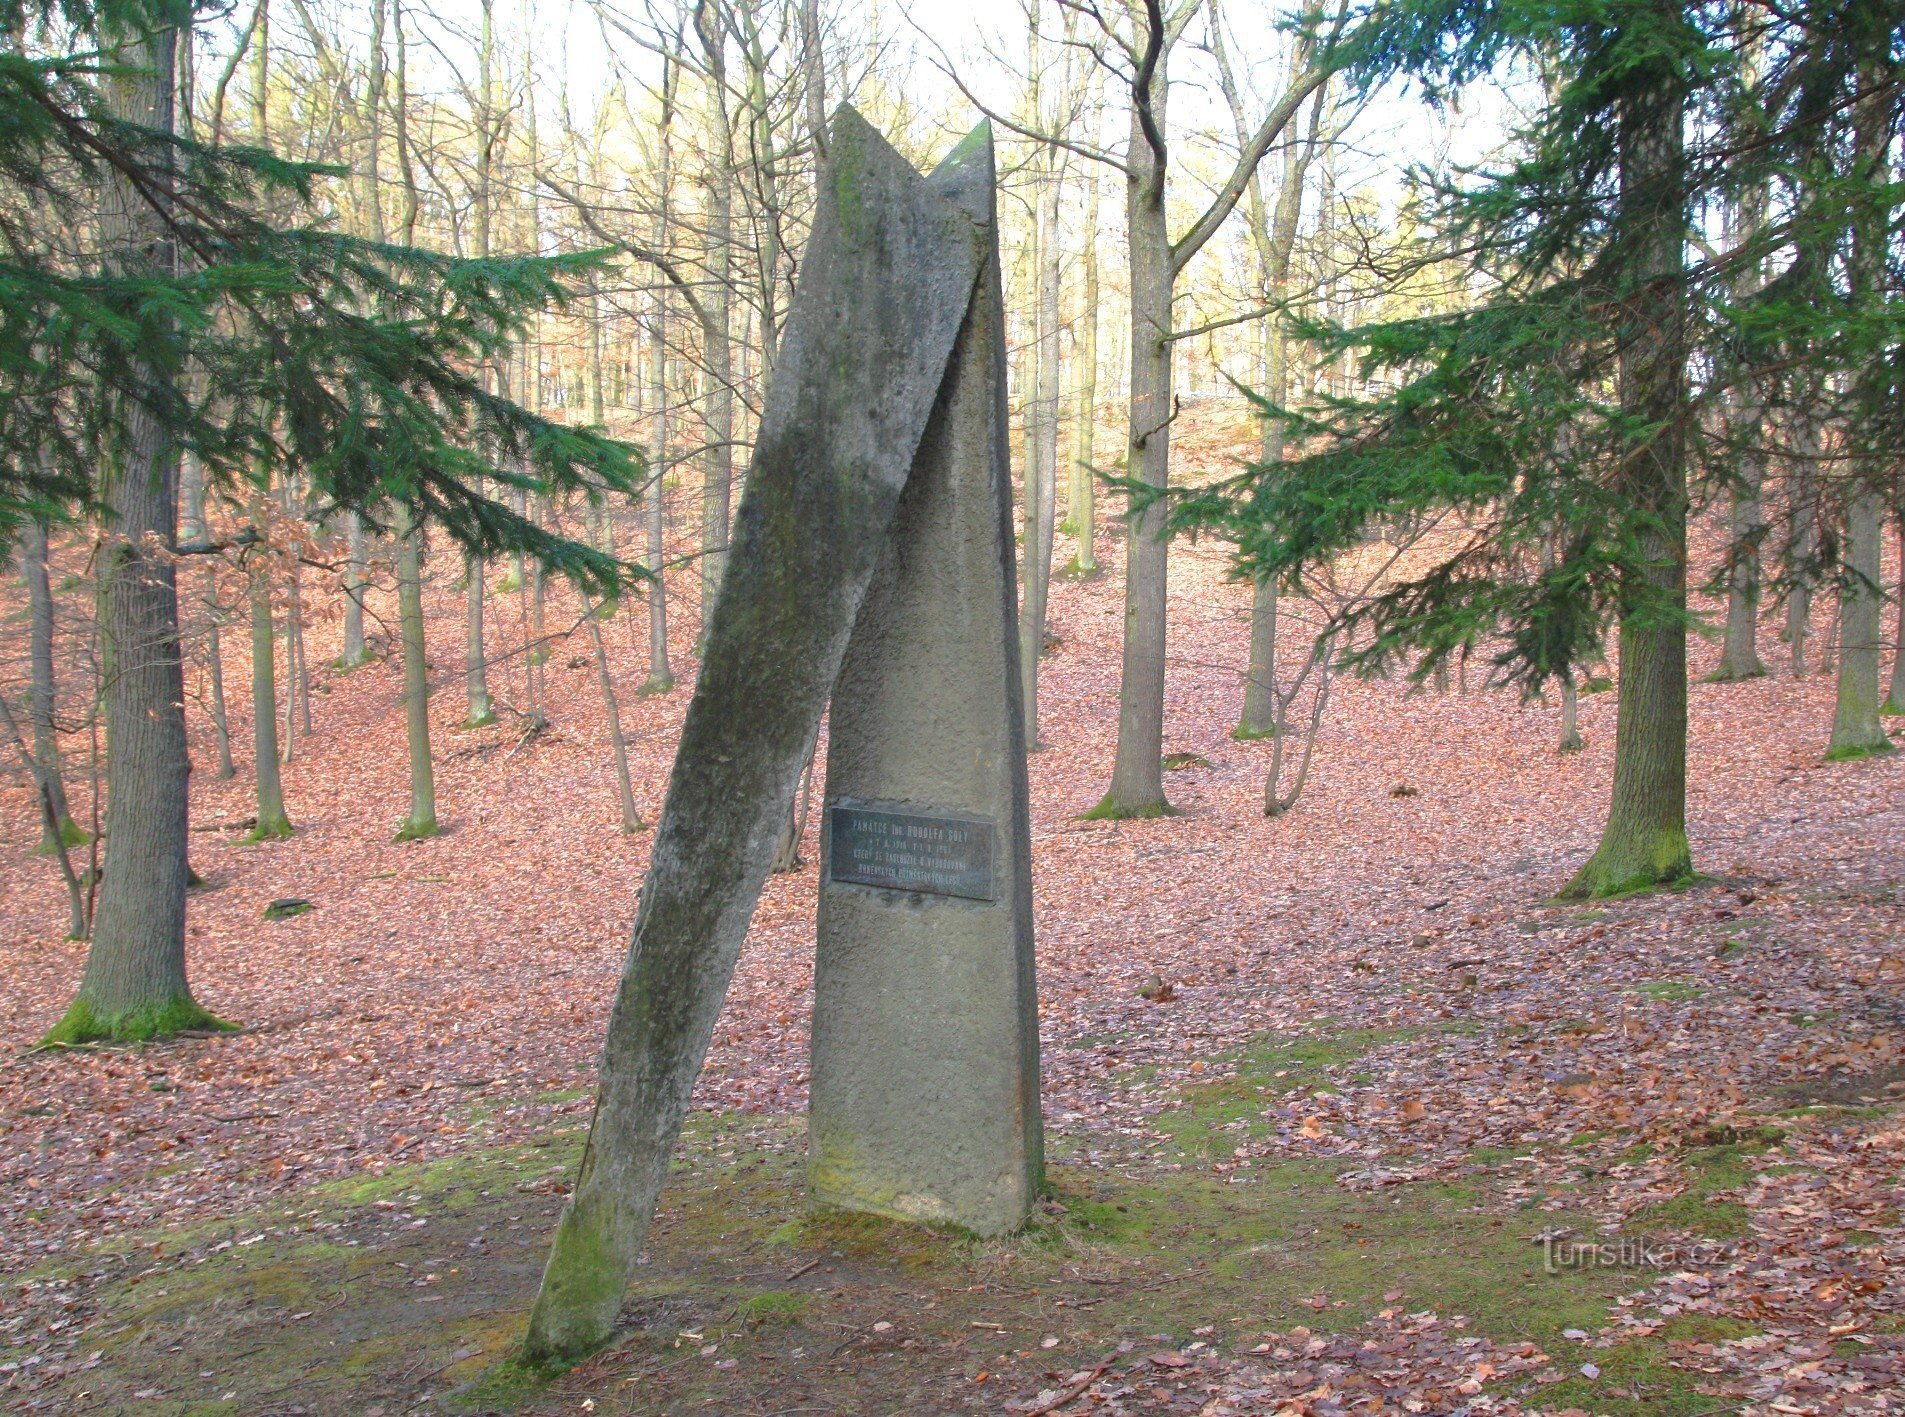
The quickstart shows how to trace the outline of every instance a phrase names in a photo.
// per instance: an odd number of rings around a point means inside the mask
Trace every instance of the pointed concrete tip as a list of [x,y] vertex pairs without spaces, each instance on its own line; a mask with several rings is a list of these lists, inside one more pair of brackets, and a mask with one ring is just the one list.
[[874,132],[872,126],[853,104],[843,100],[834,111],[829,124],[830,128],[837,137],[843,130],[854,129],[864,132]]
[[977,163],[983,164],[991,172],[993,139],[990,118],[984,119],[957,143],[934,169],[934,176],[949,175],[954,169]]
[[862,177],[873,171],[885,172],[889,180],[917,179],[918,174],[873,125],[850,103],[842,102],[834,111],[830,124],[830,152],[825,168],[827,186],[843,196],[855,188]]
[[996,171],[990,120],[984,120],[961,140],[933,170],[928,179],[937,190],[983,226],[991,226],[996,218]]

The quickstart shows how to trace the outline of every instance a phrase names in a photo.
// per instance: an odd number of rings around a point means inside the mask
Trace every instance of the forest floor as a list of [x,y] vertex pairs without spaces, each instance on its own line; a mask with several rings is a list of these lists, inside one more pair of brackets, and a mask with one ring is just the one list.
[[[1076,820],[1105,790],[1113,744],[1122,584],[1116,574],[1058,585],[1032,776],[1045,1109],[1054,1190],[1025,1236],[990,1242],[807,1210],[800,1183],[815,872],[771,881],[732,988],[620,1345],[547,1386],[516,1382],[508,1367],[589,1111],[594,1062],[649,843],[620,833],[591,662],[582,637],[556,643],[547,670],[548,729],[455,733],[460,607],[445,564],[432,598],[442,836],[396,846],[405,786],[396,665],[319,674],[314,726],[285,773],[295,838],[244,845],[252,782],[196,774],[191,968],[200,999],[241,1031],[129,1049],[34,1050],[73,994],[84,959],[17,783],[0,795],[0,978],[0,1403],[23,1412],[383,1414],[429,1411],[813,1413],[1897,1412],[1905,1385],[1905,1002],[1905,756],[1825,765],[1829,678],[1694,687],[1689,810],[1699,883],[1586,908],[1548,903],[1598,837],[1612,756],[1613,694],[1582,700],[1585,754],[1555,754],[1556,710],[1503,691],[1412,693],[1396,682],[1338,686],[1303,802],[1278,821],[1258,813],[1268,744],[1234,742],[1249,604],[1210,549],[1175,554],[1167,747],[1176,817],[1124,824]],[[676,605],[676,691],[643,699],[645,616],[627,611],[608,628],[644,813],[656,812],[692,669],[692,602]],[[499,698],[523,704],[521,657],[497,668]],[[508,644],[515,597],[499,595],[491,633]],[[309,913],[267,921],[266,904],[302,896]],[[311,658],[334,652],[335,625],[317,625]]]

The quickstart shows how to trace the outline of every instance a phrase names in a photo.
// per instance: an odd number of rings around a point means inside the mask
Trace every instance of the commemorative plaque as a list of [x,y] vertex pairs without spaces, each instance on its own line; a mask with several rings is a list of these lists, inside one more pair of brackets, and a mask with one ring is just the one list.
[[843,803],[831,806],[828,845],[828,879],[833,882],[984,901],[996,900],[993,870],[994,824],[977,817]]

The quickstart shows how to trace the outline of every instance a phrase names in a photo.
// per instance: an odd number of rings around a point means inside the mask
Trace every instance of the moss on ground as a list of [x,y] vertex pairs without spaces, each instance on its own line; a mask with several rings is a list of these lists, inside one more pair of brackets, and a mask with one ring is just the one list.
[[1261,1138],[1269,1133],[1264,1110],[1277,1100],[1296,1092],[1329,1092],[1339,1087],[1329,1074],[1384,1044],[1421,1035],[1426,1029],[1330,1029],[1293,1037],[1281,1034],[1267,1035],[1235,1053],[1212,1060],[1227,1075],[1181,1088],[1182,1105],[1160,1114],[1155,1125],[1170,1138],[1182,1154],[1200,1161],[1229,1155],[1241,1139]]
[[[1702,1390],[1696,1375],[1671,1363],[1693,1345],[1712,1345],[1753,1336],[1757,1331],[1745,1323],[1723,1317],[1682,1315],[1669,1320],[1654,1333],[1604,1349],[1579,1350],[1572,1356],[1570,1375],[1561,1382],[1538,1390],[1543,1409],[1588,1411],[1600,1414],[1658,1414],[1662,1417],[1706,1417],[1732,1409],[1732,1404]],[[1580,1370],[1590,1362],[1596,1371],[1591,1378]]]
[[1705,997],[1707,990],[1693,981],[1678,979],[1645,980],[1635,986],[1633,991],[1650,1000],[1665,1002],[1693,1002]]
[[[584,1397],[614,1397],[614,1409],[647,1413],[751,1410],[767,1384],[778,1407],[844,1411],[997,1411],[1006,1397],[1038,1388],[1046,1371],[1091,1365],[1125,1337],[1246,1349],[1268,1331],[1353,1329],[1384,1309],[1432,1309],[1483,1337],[1539,1343],[1569,1375],[1562,1382],[1501,1395],[1613,1413],[1701,1411],[1695,1373],[1673,1366],[1678,1345],[1746,1336],[1720,1319],[1676,1324],[1611,1349],[1584,1349],[1563,1330],[1602,1330],[1612,1301],[1651,1276],[1611,1267],[1546,1267],[1534,1231],[1559,1226],[1591,1234],[1592,1218],[1567,1210],[1518,1211],[1506,1175],[1355,1190],[1342,1183],[1348,1163],[1318,1159],[1233,1159],[1235,1129],[1277,1097],[1321,1086],[1368,1051],[1417,1031],[1341,1029],[1262,1038],[1226,1061],[1236,1075],[1191,1087],[1158,1123],[1175,1145],[1164,1157],[1128,1152],[1050,1165],[1050,1190],[1026,1233],[1000,1241],[806,1205],[799,1119],[692,1117],[614,1346],[567,1373],[531,1372],[515,1361],[557,1213],[579,1152],[581,1129],[312,1186],[240,1219],[140,1237],[62,1260],[69,1274],[92,1270],[102,1363],[75,1379],[109,1410],[134,1401],[143,1413],[267,1410],[292,1400],[312,1411],[397,1414],[432,1398],[467,1413],[574,1412]],[[1708,1236],[1729,1203],[1713,1199],[1765,1166],[1776,1139],[1757,1133],[1684,1153],[1688,1195]],[[1479,1149],[1470,1158],[1483,1167],[1511,1156]],[[1601,1376],[1576,1371],[1590,1357]]]

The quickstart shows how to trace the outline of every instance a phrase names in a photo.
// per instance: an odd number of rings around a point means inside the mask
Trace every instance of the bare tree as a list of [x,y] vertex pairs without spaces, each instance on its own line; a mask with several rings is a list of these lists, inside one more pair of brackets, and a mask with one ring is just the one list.
[[[1266,201],[1260,173],[1253,170],[1248,182],[1247,223],[1257,260],[1260,287],[1257,293],[1267,314],[1261,322],[1260,367],[1262,397],[1279,406],[1287,394],[1288,352],[1284,323],[1290,290],[1290,274],[1308,171],[1317,151],[1329,85],[1317,88],[1306,138],[1284,143],[1282,168],[1274,210]],[[1253,586],[1248,668],[1245,675],[1243,705],[1235,736],[1240,739],[1263,738],[1277,731],[1277,675],[1278,589],[1274,579],[1261,578]],[[1212,0],[1210,30],[1212,50],[1240,149],[1247,144],[1250,131],[1242,93],[1224,39],[1224,23],[1216,0]],[[1285,428],[1279,417],[1260,418],[1259,461],[1268,468],[1284,461]],[[1310,45],[1298,42],[1290,55],[1290,83],[1299,81],[1310,60]]]

